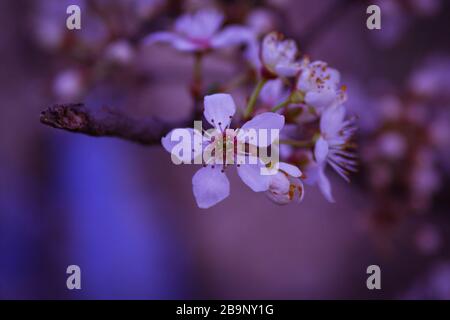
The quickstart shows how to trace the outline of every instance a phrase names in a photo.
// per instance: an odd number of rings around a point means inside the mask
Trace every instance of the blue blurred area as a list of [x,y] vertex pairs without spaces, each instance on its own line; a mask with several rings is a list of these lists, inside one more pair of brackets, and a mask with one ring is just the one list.
[[66,230],[69,243],[65,260],[67,265],[72,264],[78,265],[82,268],[84,290],[79,295],[84,298],[136,298],[171,299],[185,297],[186,291],[183,285],[188,262],[185,256],[181,239],[171,232],[171,228],[158,212],[158,190],[156,186],[143,188],[137,181],[131,157],[127,154],[127,149],[122,143],[112,140],[101,140],[83,137],[73,137],[65,139],[58,152],[61,156],[56,166],[58,172],[58,188],[63,191],[62,204],[67,210],[67,219]]

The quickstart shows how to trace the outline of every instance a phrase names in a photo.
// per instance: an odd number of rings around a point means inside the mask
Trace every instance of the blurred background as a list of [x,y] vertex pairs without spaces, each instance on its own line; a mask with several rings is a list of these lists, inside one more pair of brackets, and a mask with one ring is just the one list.
[[[20,0],[0,2],[0,47],[2,59],[0,77],[0,299],[344,299],[450,299],[450,188],[450,2],[442,0],[384,0],[374,1],[318,0],[214,1],[126,0],[103,1]],[[145,147],[117,139],[88,137],[52,129],[39,123],[39,112],[56,103],[83,102],[90,107],[112,106],[140,118],[155,115],[173,122],[188,116],[192,108],[188,87],[192,71],[192,58],[167,46],[141,47],[140,41],[147,33],[171,28],[174,19],[184,12],[212,5],[224,10],[227,23],[246,24],[261,34],[276,29],[297,40],[301,51],[339,70],[348,89],[348,109],[358,117],[360,169],[349,184],[330,172],[336,204],[327,203],[317,188],[307,187],[303,203],[280,207],[250,190],[230,171],[231,197],[207,211],[196,208],[190,180],[197,167],[172,165],[168,154],[159,146]],[[205,62],[205,80],[211,83],[237,74],[236,52],[209,55]],[[65,29],[66,9],[69,4],[79,4],[82,11],[82,30],[74,32]],[[69,291],[66,287],[66,267],[74,263],[82,267],[82,290]],[[366,29],[367,5],[379,4],[382,14],[382,30]],[[380,265],[382,291],[366,289],[366,267],[373,264]],[[242,101],[246,96],[237,90],[232,94]]]

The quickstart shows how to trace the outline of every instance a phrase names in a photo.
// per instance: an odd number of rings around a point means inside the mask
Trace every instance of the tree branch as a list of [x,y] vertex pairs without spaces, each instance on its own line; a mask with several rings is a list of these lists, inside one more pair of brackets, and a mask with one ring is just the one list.
[[159,144],[162,137],[172,129],[178,127],[192,126],[193,119],[186,120],[181,123],[166,123],[160,120],[153,118],[141,120],[134,119],[127,115],[121,112],[104,107],[99,110],[93,110],[80,103],[81,104],[65,104],[55,105],[42,112],[40,116],[41,123],[62,130],[98,137],[114,137],[132,141],[139,144],[148,145]]

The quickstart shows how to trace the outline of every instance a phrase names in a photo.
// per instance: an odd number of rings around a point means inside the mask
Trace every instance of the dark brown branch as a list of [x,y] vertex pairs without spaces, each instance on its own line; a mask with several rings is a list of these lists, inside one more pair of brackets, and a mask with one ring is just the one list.
[[124,113],[104,107],[99,110],[89,109],[83,104],[62,104],[60,105],[55,105],[42,112],[40,116],[40,122],[49,126],[71,132],[84,134],[97,137],[114,137],[123,139],[146,145],[150,145],[159,144],[161,138],[173,128],[191,126],[194,119],[190,119],[181,123],[170,124],[153,118],[142,120],[134,119]]

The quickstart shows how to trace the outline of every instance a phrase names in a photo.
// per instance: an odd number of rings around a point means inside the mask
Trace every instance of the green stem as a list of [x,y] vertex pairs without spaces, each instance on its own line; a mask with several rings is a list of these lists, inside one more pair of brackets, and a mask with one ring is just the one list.
[[273,108],[272,109],[272,110],[270,111],[275,112],[281,109],[290,104],[291,100],[290,101],[290,96],[289,98],[282,102],[278,104]]
[[260,80],[256,86],[248,102],[247,107],[244,114],[244,118],[249,118],[250,116],[253,112],[256,101],[262,89],[267,81],[268,80],[264,78]]
[[284,140],[280,140],[280,144],[284,144],[294,146],[294,147],[307,148],[314,146],[314,142],[311,140],[306,141],[302,141],[290,139],[282,139]]

